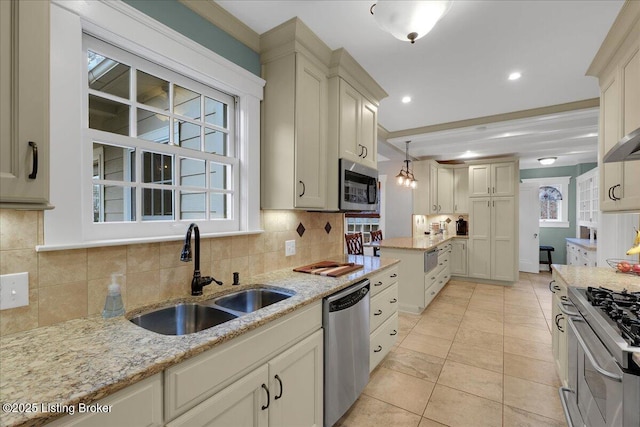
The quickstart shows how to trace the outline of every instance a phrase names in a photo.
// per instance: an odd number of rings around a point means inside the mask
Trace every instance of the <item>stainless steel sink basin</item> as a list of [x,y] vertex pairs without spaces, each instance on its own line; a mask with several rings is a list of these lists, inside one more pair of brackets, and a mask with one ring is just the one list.
[[240,291],[212,300],[213,304],[220,307],[231,310],[244,313],[250,313],[293,296],[295,292],[283,289],[261,288]]
[[231,320],[239,316],[213,307],[192,303],[182,303],[168,307],[159,309],[139,315],[131,319],[131,322],[141,327],[154,332],[165,335],[185,335],[201,331]]

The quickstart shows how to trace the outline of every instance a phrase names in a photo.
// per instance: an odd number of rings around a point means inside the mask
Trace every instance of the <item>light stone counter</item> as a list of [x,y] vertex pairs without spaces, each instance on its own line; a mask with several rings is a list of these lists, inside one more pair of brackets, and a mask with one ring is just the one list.
[[616,291],[622,291],[624,288],[631,292],[640,292],[640,276],[631,274],[620,273],[610,267],[593,267],[571,266],[557,264],[553,264],[552,267],[561,277],[566,282],[568,286],[581,287],[585,288],[589,286],[598,287],[604,287]]
[[[361,263],[365,267],[347,275],[336,278],[294,272],[288,269],[272,272],[249,278],[240,277],[242,285],[223,292],[228,293],[256,284],[281,287],[296,291],[295,295],[281,302],[198,333],[180,336],[167,336],[148,331],[133,324],[123,316],[107,320],[97,317],[73,320],[0,338],[0,403],[26,403],[70,405],[89,404],[165,369],[232,339],[342,289],[367,276],[396,264],[399,260],[365,256],[347,256],[333,261]],[[33,413],[4,412],[0,413],[0,426],[34,426],[44,424],[63,414],[37,412]],[[219,295],[209,294],[202,297],[189,297],[173,302],[206,300]],[[144,310],[136,310],[126,314],[128,318]]]
[[570,238],[564,238],[567,242],[575,244],[589,251],[596,251],[597,249],[597,240],[592,242],[588,239]]
[[436,235],[426,235],[423,237],[404,237],[384,239],[380,242],[379,247],[382,248],[402,249],[426,251],[436,247],[438,245],[456,238],[468,239],[468,236],[458,236],[454,234],[438,234]]

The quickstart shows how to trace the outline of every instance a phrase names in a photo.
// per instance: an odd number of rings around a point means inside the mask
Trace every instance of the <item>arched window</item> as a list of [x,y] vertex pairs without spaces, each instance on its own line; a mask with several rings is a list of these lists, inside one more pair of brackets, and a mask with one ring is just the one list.
[[560,220],[561,202],[563,199],[561,191],[555,186],[547,185],[539,187],[540,211],[540,220]]

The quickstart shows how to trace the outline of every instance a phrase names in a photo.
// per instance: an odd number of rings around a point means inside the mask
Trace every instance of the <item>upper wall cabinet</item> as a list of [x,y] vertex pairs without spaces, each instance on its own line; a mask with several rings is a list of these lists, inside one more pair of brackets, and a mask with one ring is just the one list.
[[516,168],[514,162],[501,162],[496,163],[477,165],[471,165],[469,168],[469,197],[504,196],[513,196],[515,191],[516,177]]
[[343,48],[333,51],[296,17],[263,34],[260,39],[261,49],[262,76],[266,81],[262,106],[261,163],[261,205],[263,209],[279,209],[338,210],[339,194],[339,158],[345,158],[377,170],[377,114],[379,101],[388,95],[355,60]]
[[32,1],[2,0],[0,4],[0,102],[0,207],[7,208],[45,209],[50,208],[49,203],[49,1]]
[[417,188],[413,190],[413,213],[417,215],[440,214],[468,213],[468,166],[455,166],[441,165],[432,160],[413,162],[413,172],[418,182]]
[[[327,208],[327,141],[328,89],[327,70],[313,53],[294,44],[285,52],[278,49],[268,50],[261,56],[263,77],[266,81],[262,111],[261,168],[261,204],[263,209],[314,209],[322,210]],[[270,47],[269,43],[278,43],[287,37],[294,39],[308,36],[311,31],[298,20],[292,20],[263,35],[262,42]]]
[[337,106],[339,121],[338,125],[339,157],[344,158],[377,170],[377,106],[370,101],[342,78],[336,77],[331,79],[330,86],[330,91],[335,91],[337,84],[338,96]]
[[600,173],[599,194],[601,210],[606,212],[629,211],[640,211],[640,161],[629,161],[614,163],[603,163],[603,157],[623,137],[640,127],[640,2],[626,1],[586,74],[598,77],[601,92],[600,101],[600,123],[598,161]]

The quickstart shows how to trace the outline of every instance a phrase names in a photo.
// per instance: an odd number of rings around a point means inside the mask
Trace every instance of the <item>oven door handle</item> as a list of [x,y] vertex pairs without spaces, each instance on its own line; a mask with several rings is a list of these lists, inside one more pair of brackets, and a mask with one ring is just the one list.
[[587,346],[579,332],[575,326],[573,321],[579,321],[584,322],[584,320],[569,317],[567,320],[567,322],[572,330],[578,342],[582,348],[589,361],[598,373],[608,378],[617,382],[622,382],[622,376],[615,373],[610,372],[601,367]]
[[569,303],[563,302],[558,302],[557,305],[561,312],[566,315],[572,317],[579,318],[580,314],[576,310],[576,312],[569,311],[564,307],[570,307],[575,308],[575,306]]
[[574,391],[566,387],[562,387],[558,389],[562,406],[568,426],[569,427],[574,427],[575,425],[572,420],[568,405],[568,400],[566,394],[569,393],[575,393]]

